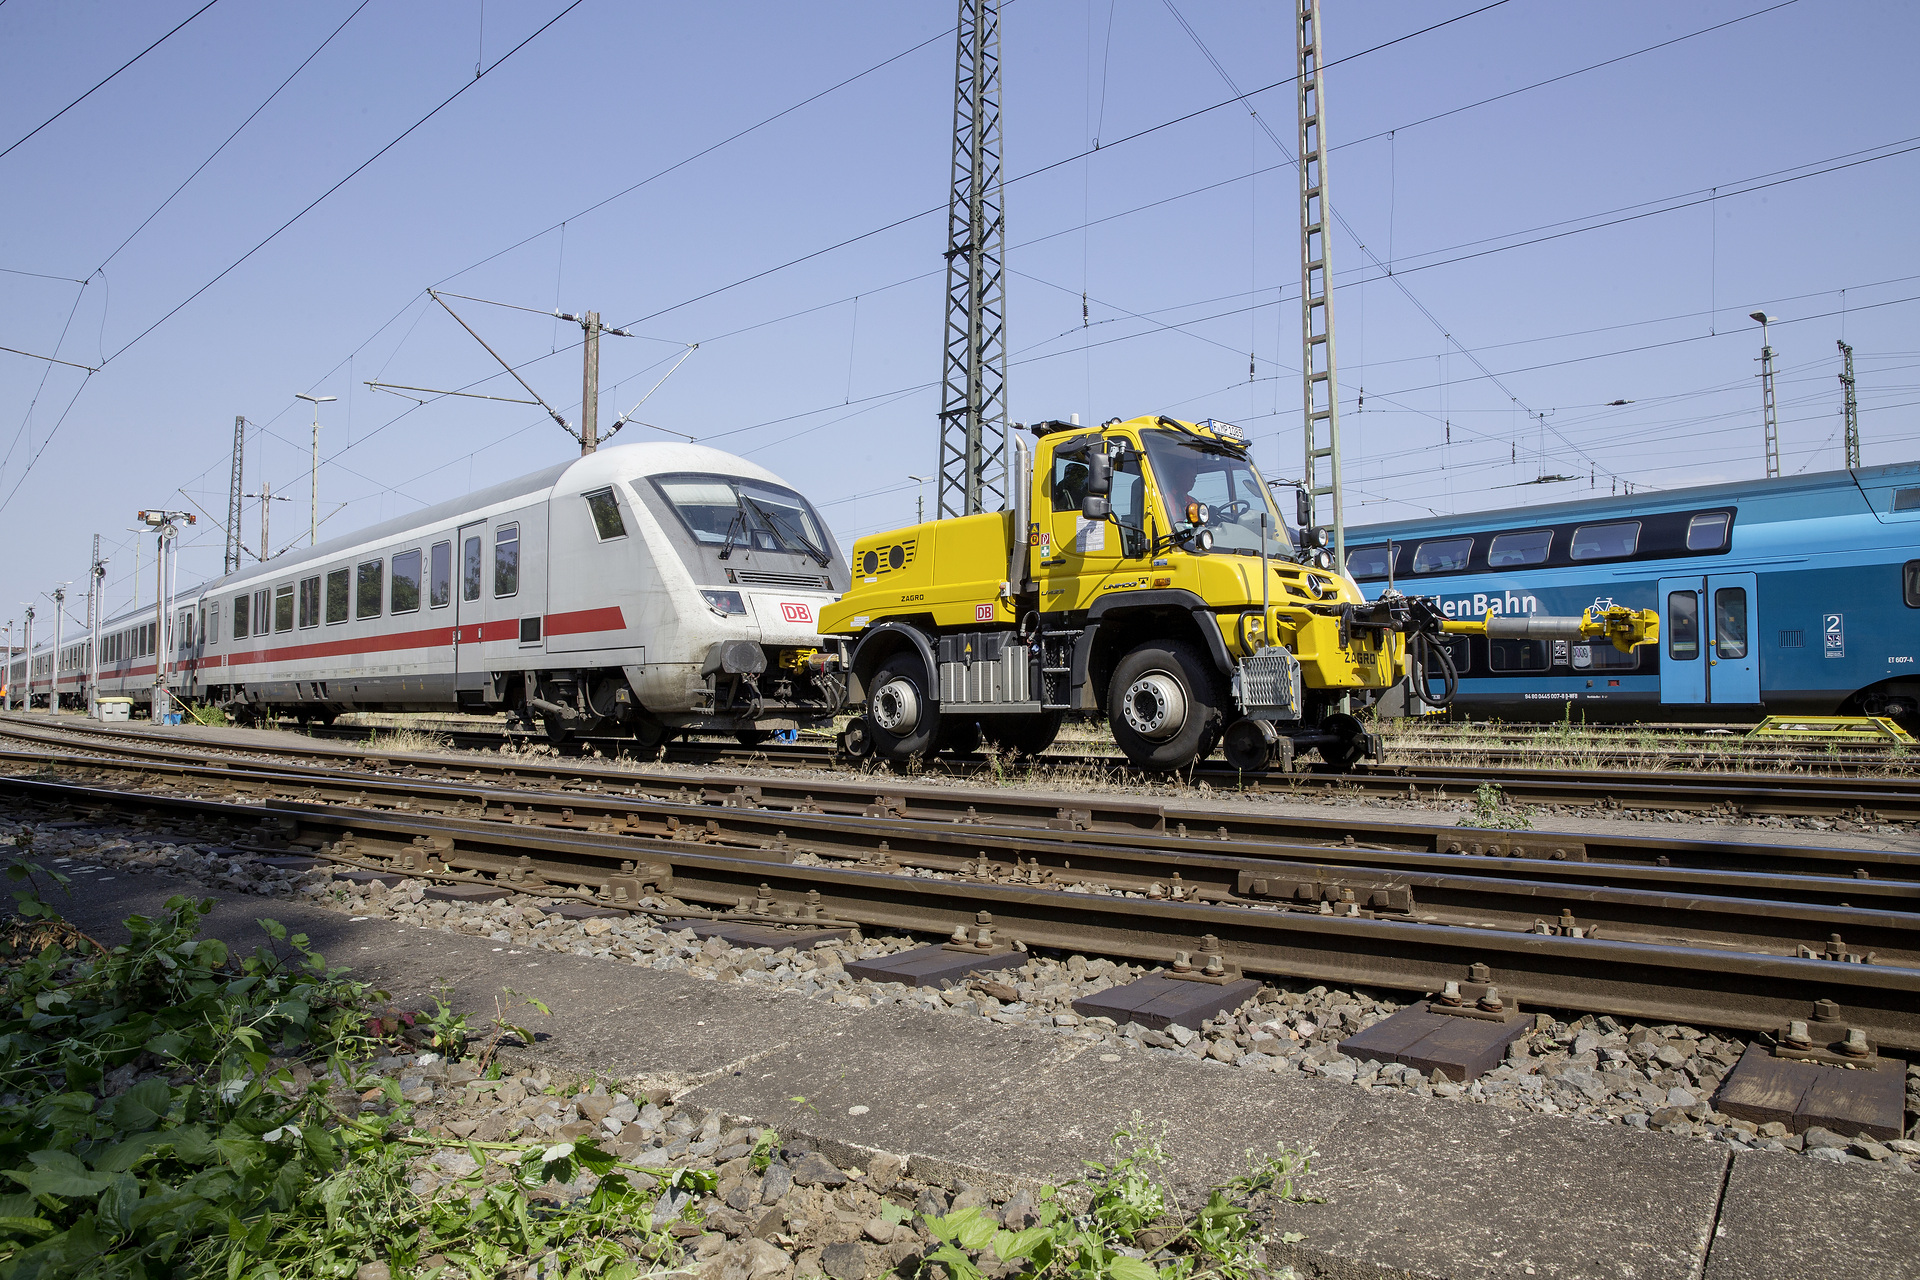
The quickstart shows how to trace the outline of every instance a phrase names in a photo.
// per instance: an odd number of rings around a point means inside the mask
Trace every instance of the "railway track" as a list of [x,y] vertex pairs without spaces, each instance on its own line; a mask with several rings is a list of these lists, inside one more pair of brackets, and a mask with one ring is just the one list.
[[1180,950],[1214,955],[1245,971],[1426,991],[1486,969],[1511,996],[1555,1007],[1765,1030],[1832,998],[1878,1043],[1920,1050],[1920,856],[1643,838],[1595,844],[1548,833],[1535,848],[1462,849],[1460,829],[1417,824],[1332,824],[1132,802],[1060,806],[1058,798],[839,784],[788,793],[776,779],[729,786],[680,774],[484,773],[445,758],[338,757],[326,764],[235,758],[203,746],[112,743],[111,754],[60,743],[34,745],[17,739],[0,762],[37,772],[0,780],[16,800],[102,816],[131,813],[154,830],[247,829],[240,846],[255,852],[311,851],[363,872],[421,875],[486,893],[491,885],[682,917],[708,912],[764,924],[850,924],[944,934],[983,926],[1018,942],[1164,963]]

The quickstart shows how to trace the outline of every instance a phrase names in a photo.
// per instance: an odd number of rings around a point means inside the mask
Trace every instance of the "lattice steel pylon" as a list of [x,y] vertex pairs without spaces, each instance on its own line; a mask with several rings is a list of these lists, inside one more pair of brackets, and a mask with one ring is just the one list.
[[243,416],[235,416],[224,564],[224,573],[231,574],[240,570],[242,559],[242,545],[240,528],[243,496],[243,459],[245,420]]
[[1007,498],[1005,293],[999,0],[959,0],[950,212],[938,468],[937,517],[968,515],[1001,509]]
[[1843,340],[1837,340],[1837,345],[1843,359],[1843,371],[1839,376],[1844,390],[1844,446],[1845,466],[1851,470],[1860,468],[1860,442],[1852,347]]
[[[1345,566],[1344,529],[1337,376],[1328,223],[1331,216],[1326,161],[1325,108],[1319,0],[1294,0],[1300,205],[1302,362],[1305,453],[1304,485],[1311,500],[1314,524],[1331,524],[1336,565]],[[1331,521],[1321,520],[1325,510]]]

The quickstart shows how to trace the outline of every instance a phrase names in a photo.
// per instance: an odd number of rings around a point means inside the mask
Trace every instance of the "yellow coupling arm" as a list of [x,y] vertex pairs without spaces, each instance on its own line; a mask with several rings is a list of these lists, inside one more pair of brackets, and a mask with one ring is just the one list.
[[1659,637],[1658,614],[1652,610],[1636,610],[1621,605],[1604,608],[1590,608],[1577,618],[1488,614],[1481,620],[1447,620],[1442,622],[1442,632],[1449,634],[1483,635],[1495,638],[1576,639],[1606,638],[1621,652],[1628,652],[1638,646],[1657,642]]

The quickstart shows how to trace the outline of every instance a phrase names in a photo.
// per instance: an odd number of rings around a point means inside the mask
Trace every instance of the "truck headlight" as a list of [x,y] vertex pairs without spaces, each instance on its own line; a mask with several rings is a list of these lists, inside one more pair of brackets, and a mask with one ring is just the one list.
[[701,593],[709,607],[713,612],[722,617],[744,615],[746,611],[742,595],[736,591],[714,591],[708,590]]

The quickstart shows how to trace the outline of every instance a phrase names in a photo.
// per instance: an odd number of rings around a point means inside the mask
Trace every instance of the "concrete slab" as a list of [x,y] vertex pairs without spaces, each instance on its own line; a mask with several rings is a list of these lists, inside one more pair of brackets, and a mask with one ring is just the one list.
[[248,855],[254,863],[285,871],[298,872],[306,871],[320,864],[322,860],[316,857],[301,855]]
[[1533,1018],[1516,1015],[1504,1021],[1433,1012],[1425,1002],[1413,1004],[1340,1043],[1340,1051],[1355,1059],[1400,1062],[1430,1076],[1436,1069],[1455,1082],[1467,1082],[1496,1067],[1504,1057],[1507,1045],[1524,1035],[1533,1026]]
[[700,939],[719,938],[732,946],[753,949],[761,948],[806,950],[825,942],[840,940],[849,937],[852,929],[790,929],[777,926],[719,919],[683,919],[663,922],[661,928],[667,932],[691,931]]
[[356,883],[379,883],[392,887],[405,881],[408,877],[395,873],[378,872],[359,869],[353,869],[335,873],[335,879]]
[[1715,1106],[1726,1114],[1758,1124],[1780,1121],[1796,1134],[1816,1125],[1844,1135],[1883,1139],[1901,1136],[1904,1116],[1904,1063],[1885,1059],[1874,1069],[1843,1067],[1776,1057],[1760,1044],[1751,1044],[1724,1081],[1715,1099]]
[[1852,1280],[1920,1280],[1920,1247],[1916,1247],[1916,1225],[1920,1223],[1920,1178],[1853,1166],[1840,1166],[1787,1155],[1751,1151],[1735,1155],[1702,1280],[1805,1280],[1809,1277],[1847,1277]]
[[1122,1025],[1130,1021],[1154,1030],[1177,1024],[1198,1030],[1204,1022],[1222,1011],[1231,1013],[1253,998],[1261,988],[1261,982],[1246,978],[1219,984],[1175,978],[1157,973],[1073,1001],[1073,1010],[1085,1017],[1107,1017]]
[[581,902],[565,902],[547,909],[548,915],[558,915],[565,920],[584,920],[588,919],[625,917],[630,913],[616,908],[603,907]]
[[899,982],[918,987],[938,986],[961,981],[970,973],[988,973],[1019,966],[1027,961],[1024,953],[1013,950],[991,955],[946,950],[942,943],[846,964],[846,970],[854,977],[881,983]]
[[497,884],[475,884],[465,883],[443,884],[437,883],[428,885],[425,891],[425,898],[454,902],[492,902],[504,900],[516,891],[511,887]]

